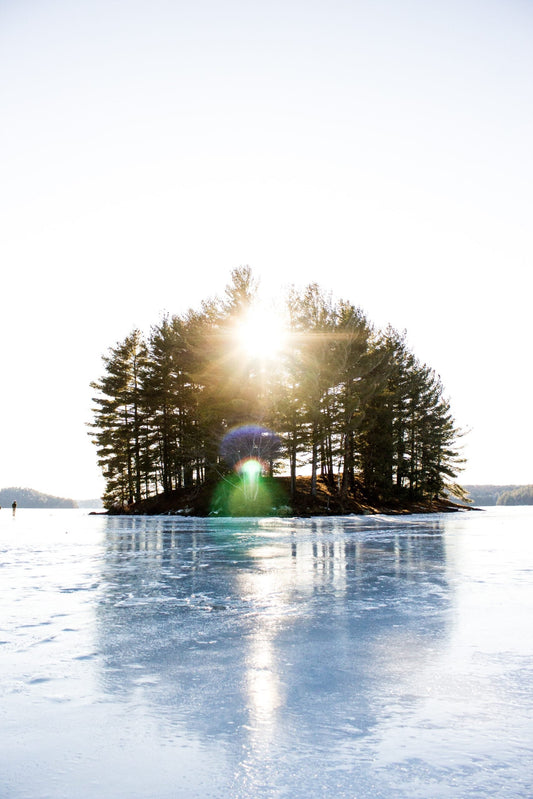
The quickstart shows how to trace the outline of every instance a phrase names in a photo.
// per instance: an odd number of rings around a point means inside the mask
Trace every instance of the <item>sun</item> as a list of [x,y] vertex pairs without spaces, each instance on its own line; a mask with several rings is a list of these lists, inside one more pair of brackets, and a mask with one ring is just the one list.
[[287,336],[286,331],[282,317],[276,311],[260,306],[253,306],[248,309],[245,316],[239,320],[236,326],[236,336],[239,347],[247,357],[262,360],[276,359],[285,347]]

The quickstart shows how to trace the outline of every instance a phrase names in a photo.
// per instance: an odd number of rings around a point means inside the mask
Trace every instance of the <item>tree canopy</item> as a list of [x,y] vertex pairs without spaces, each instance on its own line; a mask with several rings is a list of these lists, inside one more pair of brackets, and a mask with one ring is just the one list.
[[92,433],[107,486],[103,500],[107,507],[122,507],[158,494],[217,481],[232,473],[244,459],[256,460],[266,476],[287,473],[294,494],[297,474],[304,469],[311,477],[311,492],[315,492],[318,478],[330,483],[341,499],[358,492],[376,501],[434,498],[461,491],[455,481],[461,466],[458,443],[460,437],[439,377],[409,350],[404,336],[391,328],[376,330],[360,308],[345,300],[335,301],[316,284],[289,291],[281,310],[262,308],[257,285],[249,266],[234,270],[223,297],[205,301],[200,309],[161,318],[146,337],[136,329],[103,356],[104,374],[91,385],[95,391]]

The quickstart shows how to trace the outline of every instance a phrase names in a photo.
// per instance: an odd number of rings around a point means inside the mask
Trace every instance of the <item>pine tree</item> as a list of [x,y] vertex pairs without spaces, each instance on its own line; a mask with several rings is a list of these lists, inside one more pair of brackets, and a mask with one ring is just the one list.
[[183,390],[183,369],[180,363],[180,324],[177,318],[170,319],[165,315],[159,324],[152,327],[149,343],[148,357],[144,377],[145,396],[150,417],[151,443],[163,492],[167,494],[183,483],[183,465],[180,459],[182,448],[181,424],[185,413]]
[[300,295],[293,289],[289,296],[288,307],[291,329],[291,356],[288,368],[290,382],[299,399],[295,405],[300,408],[298,428],[293,426],[291,433],[292,450],[291,469],[291,485],[295,479],[294,471],[297,463],[295,448],[296,442],[309,442],[311,473],[311,493],[315,495],[318,469],[333,475],[333,422],[335,414],[335,397],[333,371],[335,311],[331,297],[323,294],[315,282],[309,285]]
[[378,500],[435,498],[454,488],[454,481],[462,465],[456,444],[460,434],[454,423],[448,402],[443,398],[442,384],[433,371],[419,362],[407,346],[404,336],[389,327],[377,344],[377,355],[381,362],[381,384],[366,405],[359,444],[362,479],[368,492]]
[[374,363],[370,351],[371,328],[361,310],[347,302],[339,302],[336,311],[336,323],[334,361],[337,369],[337,377],[338,433],[340,440],[340,451],[342,480],[340,489],[341,499],[345,498],[349,488],[353,491],[355,487],[355,470],[357,455],[357,435],[363,422],[364,408],[377,388]]
[[95,430],[94,439],[98,452],[98,457],[106,482],[105,503],[109,506],[116,504],[122,506],[142,497],[143,476],[147,466],[142,453],[146,446],[145,431],[146,420],[142,382],[142,372],[146,362],[146,346],[140,331],[134,330],[131,334],[109,351],[109,355],[103,357],[106,372],[101,380],[90,385],[99,393],[93,400],[95,404],[94,423],[90,426]]

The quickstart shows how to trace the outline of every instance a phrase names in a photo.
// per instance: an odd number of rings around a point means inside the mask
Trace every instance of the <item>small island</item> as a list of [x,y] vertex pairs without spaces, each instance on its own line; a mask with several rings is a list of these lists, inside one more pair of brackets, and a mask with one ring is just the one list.
[[171,515],[189,517],[295,516],[300,517],[328,516],[358,514],[367,515],[382,513],[395,514],[450,512],[462,510],[474,510],[472,506],[456,502],[449,498],[427,498],[413,501],[391,499],[387,502],[376,503],[366,499],[362,491],[351,492],[343,499],[335,486],[329,486],[325,478],[318,477],[316,490],[312,493],[310,476],[300,476],[296,477],[296,491],[290,496],[290,479],[287,475],[272,478],[262,477],[259,484],[257,495],[250,499],[246,496],[244,481],[235,479],[211,485],[207,483],[200,487],[176,489],[167,494],[160,494],[123,507],[116,505],[105,511],[109,515]]
[[300,291],[291,287],[281,307],[263,306],[250,268],[235,269],[223,297],[204,301],[200,309],[162,318],[146,337],[136,329],[104,355],[104,376],[91,384],[95,392],[91,432],[106,483],[104,506],[111,513],[175,513],[187,515],[302,515],[455,510],[467,495],[455,480],[463,464],[458,443],[460,436],[438,375],[411,352],[404,335],[391,328],[376,330],[359,307],[346,300],[335,301],[315,283]]

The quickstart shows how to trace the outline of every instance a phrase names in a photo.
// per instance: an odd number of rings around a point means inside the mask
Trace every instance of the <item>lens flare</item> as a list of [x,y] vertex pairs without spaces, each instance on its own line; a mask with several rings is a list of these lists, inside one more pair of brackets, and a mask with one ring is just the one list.
[[216,515],[235,516],[254,516],[277,515],[280,508],[286,507],[286,498],[283,491],[273,478],[269,476],[273,462],[279,457],[281,442],[275,433],[259,425],[244,425],[228,432],[221,443],[220,452],[222,458],[232,470],[232,474],[223,478],[217,487],[212,500],[212,513]]
[[259,488],[259,480],[263,471],[264,465],[258,460],[254,458],[248,458],[236,465],[236,472],[241,475],[243,479],[243,491],[244,495],[247,500],[253,500],[257,499]]
[[237,469],[238,473],[242,474],[249,480],[256,480],[261,474],[263,470],[264,464],[255,459],[246,459],[243,463],[239,464]]
[[266,471],[268,464],[274,461],[279,455],[281,444],[279,437],[274,433],[266,428],[259,425],[245,425],[229,431],[222,440],[219,453],[229,466],[239,473],[238,466],[248,460],[254,460],[263,465]]

